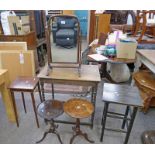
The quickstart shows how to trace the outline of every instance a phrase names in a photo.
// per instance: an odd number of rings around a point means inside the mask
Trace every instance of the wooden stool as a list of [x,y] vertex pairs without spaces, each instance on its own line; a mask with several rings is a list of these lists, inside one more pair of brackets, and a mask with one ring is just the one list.
[[81,118],[85,118],[91,116],[92,112],[93,114],[94,108],[93,104],[86,100],[82,99],[74,98],[75,99],[71,99],[67,101],[64,105],[64,111],[70,116],[74,118],[76,118],[76,126],[72,128],[75,133],[71,139],[70,140],[70,144],[72,144],[75,137],[79,135],[83,136],[85,139],[91,143],[94,143],[94,141],[89,140],[87,134],[82,132],[80,129],[80,120]]
[[44,118],[45,122],[49,122],[50,126],[50,127],[44,134],[42,138],[38,141],[35,143],[39,143],[43,141],[48,133],[52,133],[57,135],[58,139],[62,145],[62,141],[59,134],[56,130],[58,127],[58,125],[55,125],[54,120],[54,118],[56,118],[62,114],[63,112],[63,102],[56,100],[47,100],[38,105],[37,109],[38,113],[40,116],[40,117]]
[[[136,115],[138,108],[138,107],[142,107],[142,103],[141,98],[140,98],[138,89],[136,87],[132,87],[127,85],[121,85],[105,83],[103,89],[103,101],[105,102],[104,107],[102,119],[102,130],[101,134],[100,141],[103,141],[104,131],[106,129],[112,131],[114,131],[126,133],[126,135],[124,143],[128,143],[128,141]],[[105,128],[106,120],[107,117],[110,117],[116,119],[123,119],[122,128],[123,129],[117,129]],[[126,106],[126,109],[125,114],[124,114],[113,112],[108,111],[108,108],[111,103],[114,104]],[[125,125],[127,130],[125,130],[124,131]],[[130,111],[131,113],[128,112]],[[129,115],[130,114],[132,115]]]
[[35,115],[37,126],[39,129],[39,122],[37,116],[36,108],[35,103],[34,92],[36,87],[38,87],[39,94],[41,102],[42,102],[42,98],[40,89],[39,80],[37,77],[19,77],[14,81],[12,82],[9,88],[10,89],[13,102],[14,111],[15,111],[16,122],[18,127],[19,127],[19,123],[18,119],[17,110],[15,102],[14,90],[15,91],[21,92],[23,103],[24,109],[26,114],[26,107],[25,103],[24,92],[30,92],[31,95],[33,108]]

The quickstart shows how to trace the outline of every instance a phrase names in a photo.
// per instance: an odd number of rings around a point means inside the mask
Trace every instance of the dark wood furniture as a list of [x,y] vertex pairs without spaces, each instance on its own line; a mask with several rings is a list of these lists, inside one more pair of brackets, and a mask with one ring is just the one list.
[[[141,98],[140,98],[138,89],[136,87],[132,87],[127,85],[121,85],[111,84],[105,83],[103,87],[103,95],[102,99],[104,102],[104,107],[102,119],[102,130],[101,134],[100,141],[103,141],[103,138],[105,129],[112,131],[114,131],[126,133],[126,135],[124,143],[128,143],[128,141],[132,128],[136,115],[138,108],[143,106],[142,103]],[[122,128],[122,129],[119,129],[105,128],[107,116],[115,119],[123,119]],[[114,104],[119,105],[126,106],[126,109],[125,114],[113,112],[114,111],[108,111],[110,104]],[[124,129],[126,127],[127,130]]]
[[37,126],[39,129],[39,123],[37,115],[36,107],[35,103],[34,92],[37,86],[38,88],[40,99],[42,101],[41,91],[40,90],[39,79],[36,77],[19,77],[11,83],[9,87],[9,89],[10,89],[13,102],[14,112],[15,110],[15,116],[18,128],[19,126],[19,124],[17,110],[15,100],[14,92],[21,92],[23,104],[25,112],[26,114],[26,107],[25,103],[24,92],[30,92],[32,100],[33,109],[35,114],[36,124],[37,122]]
[[[0,34],[0,41],[12,41],[23,42],[27,42],[28,51],[29,50],[34,50],[35,68],[37,73],[39,70],[39,66],[43,66],[45,63],[44,57],[43,54],[41,56],[40,53],[44,53],[45,49],[48,50],[49,47],[48,46],[46,24],[46,18],[45,11],[43,10],[41,10],[41,14],[42,18],[39,20],[42,20],[44,29],[44,34],[42,34],[42,37],[38,38],[37,34],[35,18],[34,10],[15,10],[16,15],[18,16],[22,16],[24,15],[29,16],[29,18],[30,32],[26,34],[20,35],[8,35]],[[40,51],[42,52],[39,52]]]
[[75,137],[79,136],[83,136],[88,142],[93,143],[95,142],[93,141],[88,139],[88,138],[87,134],[82,132],[80,128],[80,119],[81,119],[85,118],[90,117],[94,110],[94,107],[92,103],[88,101],[83,99],[82,99],[75,98],[71,99],[64,103],[64,112],[68,114],[70,116],[76,119],[76,126],[72,128],[75,133],[70,140],[70,144],[72,144],[74,139],[75,139]]
[[[46,83],[50,83],[53,87],[52,92],[53,99],[54,97],[54,84],[73,85],[82,86],[91,87],[91,103],[93,103],[95,108],[96,103],[97,87],[101,79],[100,78],[99,70],[97,65],[81,65],[81,74],[80,78],[75,68],[53,68],[52,72],[50,72],[49,76],[46,75],[47,71],[47,66],[38,74],[38,78],[40,79],[41,88],[43,96],[43,100],[45,100],[44,88],[44,84]],[[87,125],[91,125],[92,128],[93,126],[94,114],[93,112],[91,119],[91,123],[89,122],[83,122],[80,124]],[[70,122],[63,120],[56,120],[56,122],[63,123],[74,124],[74,122]]]
[[50,127],[44,134],[42,138],[38,141],[35,143],[39,143],[43,141],[48,133],[52,133],[57,135],[59,141],[62,145],[62,141],[59,134],[56,129],[58,128],[58,124],[57,126],[54,122],[54,119],[61,115],[62,113],[63,115],[63,102],[56,100],[47,100],[43,102],[38,105],[37,109],[38,115],[44,119],[45,121],[45,122],[49,123]]

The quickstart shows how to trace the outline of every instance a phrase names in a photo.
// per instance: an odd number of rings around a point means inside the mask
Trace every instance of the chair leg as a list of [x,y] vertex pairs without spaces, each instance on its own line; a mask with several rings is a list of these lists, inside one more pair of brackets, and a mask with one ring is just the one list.
[[102,121],[103,119],[102,124],[102,128],[100,140],[102,143],[103,139],[104,133],[106,121],[107,114],[108,110],[109,104],[108,102],[105,102],[104,109],[104,113],[103,117]]
[[25,113],[27,113],[25,101],[24,94],[25,93],[21,92],[23,104]]
[[37,115],[37,110],[36,109],[34,95],[32,91],[31,93],[32,103],[35,115],[36,122],[37,124],[38,129],[39,127],[39,123]]
[[13,105],[15,116],[17,127],[19,127],[19,123],[18,118],[17,109],[15,101],[14,93],[15,92],[11,91],[11,95],[13,103]]

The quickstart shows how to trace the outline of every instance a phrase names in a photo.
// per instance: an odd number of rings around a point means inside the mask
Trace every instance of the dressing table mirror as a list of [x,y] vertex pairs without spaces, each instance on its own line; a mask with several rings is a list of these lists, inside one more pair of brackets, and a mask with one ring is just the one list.
[[49,72],[53,70],[51,69],[55,67],[60,68],[77,68],[77,73],[80,77],[81,56],[81,47],[80,28],[80,24],[78,19],[76,16],[68,15],[57,15],[55,16],[51,16],[48,21],[48,30],[47,32],[49,49],[48,52],[48,68],[47,75],[49,75]]

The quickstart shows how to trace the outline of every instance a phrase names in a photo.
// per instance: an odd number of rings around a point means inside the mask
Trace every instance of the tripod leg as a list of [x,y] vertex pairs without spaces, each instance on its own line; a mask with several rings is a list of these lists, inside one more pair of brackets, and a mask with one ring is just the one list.
[[55,134],[56,134],[58,138],[58,139],[62,145],[63,143],[58,132],[56,131],[51,132]]
[[70,144],[72,144],[74,139],[75,139],[76,136],[78,136],[78,134],[77,134],[73,135],[73,136],[70,140]]
[[87,141],[91,143],[94,143],[94,141],[88,139],[88,135],[85,133],[82,134]]
[[39,143],[43,141],[49,132],[50,131],[46,131],[41,139],[35,143]]

